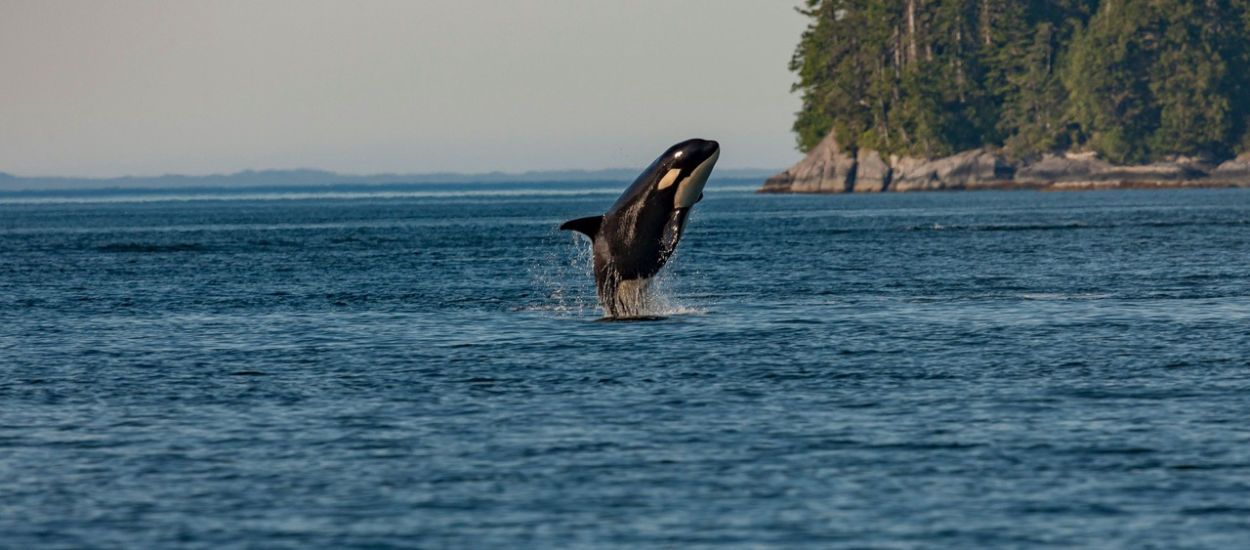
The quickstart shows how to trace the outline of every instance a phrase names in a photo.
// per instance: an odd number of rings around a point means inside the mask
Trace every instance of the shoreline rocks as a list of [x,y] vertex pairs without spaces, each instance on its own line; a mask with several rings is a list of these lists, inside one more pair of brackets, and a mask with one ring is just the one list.
[[832,131],[802,160],[785,171],[767,179],[759,192],[796,193],[839,193],[852,191],[853,178],[857,170],[856,159],[842,151]]
[[1203,159],[1179,156],[1169,160],[1146,165],[1118,166],[1101,159],[1091,152],[1045,155],[1037,161],[1012,163],[998,151],[985,148],[975,149],[936,159],[890,156],[887,162],[877,150],[865,149],[851,152],[842,150],[831,132],[803,159],[788,169],[767,179],[758,193],[862,193],[958,190],[1021,189],[1056,190],[1140,189],[1190,187],[1250,187],[1250,152],[1216,165]]
[[968,189],[999,186],[1012,179],[1016,170],[1004,157],[985,149],[975,149],[947,157],[931,160],[892,157],[891,161],[897,168],[894,180],[890,182],[890,189],[898,192],[955,189]]
[[1211,172],[1209,177],[1213,180],[1235,182],[1239,181],[1242,182],[1250,181],[1250,152],[1243,153],[1234,159],[1223,162]]

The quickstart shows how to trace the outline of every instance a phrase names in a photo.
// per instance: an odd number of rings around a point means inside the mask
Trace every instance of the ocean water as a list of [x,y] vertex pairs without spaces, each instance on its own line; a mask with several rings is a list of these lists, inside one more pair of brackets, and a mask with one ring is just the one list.
[[416,187],[395,191],[284,191],[0,196],[0,548],[1238,548],[1250,542],[1250,190],[1180,190],[1067,193],[999,192],[825,196],[756,196],[752,182],[712,181],[658,290],[656,322],[598,322],[586,240],[555,228],[562,221],[603,211],[627,183]]

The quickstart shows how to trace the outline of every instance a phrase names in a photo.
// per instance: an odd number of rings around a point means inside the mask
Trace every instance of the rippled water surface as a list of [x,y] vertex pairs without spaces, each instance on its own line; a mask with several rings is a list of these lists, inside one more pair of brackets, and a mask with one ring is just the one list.
[[586,241],[555,229],[561,221],[603,211],[627,183],[543,188],[439,188],[438,192],[163,196],[0,197],[0,548],[548,548],[552,547],[775,548],[1237,548],[1250,538],[1250,191],[1212,190],[1063,193],[1003,192],[853,196],[758,196],[738,182],[712,181],[661,284],[662,321],[598,323]]

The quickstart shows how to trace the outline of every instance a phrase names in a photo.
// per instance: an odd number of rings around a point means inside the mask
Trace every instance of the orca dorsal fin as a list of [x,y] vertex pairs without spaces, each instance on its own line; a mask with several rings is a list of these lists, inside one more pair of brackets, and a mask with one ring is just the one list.
[[593,240],[599,231],[603,219],[603,215],[593,216],[580,218],[568,221],[562,224],[558,229],[565,230],[572,230],[580,232],[588,236]]

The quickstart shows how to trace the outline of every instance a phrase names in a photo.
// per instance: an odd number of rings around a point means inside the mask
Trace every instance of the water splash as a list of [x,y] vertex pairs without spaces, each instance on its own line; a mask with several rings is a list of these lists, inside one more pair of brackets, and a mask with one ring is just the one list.
[[[528,271],[536,286],[544,297],[540,302],[525,305],[515,310],[551,312],[559,316],[607,315],[595,292],[592,249],[590,240],[574,232],[553,232],[546,252],[535,258]],[[690,305],[679,299],[679,277],[674,276],[668,268],[659,275],[643,282],[623,281],[618,287],[615,309],[619,318],[657,318],[678,315],[705,315],[706,309]],[[668,263],[672,264],[678,259],[675,253]]]
[[[647,314],[661,316],[688,315],[704,315],[708,313],[707,309],[686,303],[684,296],[689,294],[681,291],[686,285],[683,277],[678,276],[670,272],[663,272],[652,280],[645,300],[645,310]],[[677,256],[674,254],[669,263],[673,263]]]
[[535,287],[541,289],[543,298],[541,302],[526,305],[518,309],[529,311],[547,311],[563,316],[585,316],[588,310],[596,310],[598,302],[594,294],[592,252],[589,240],[577,233],[553,230],[549,235],[547,246],[542,247],[547,251],[534,258],[534,263],[527,269]]
[[[618,281],[611,308],[604,308],[606,314],[614,318],[633,319],[660,318],[673,315],[705,314],[706,310],[695,308],[683,303],[679,297],[685,293],[678,292],[681,278],[674,275],[673,268],[669,267],[654,277],[646,279]],[[677,259],[675,253],[667,263],[671,266]]]

